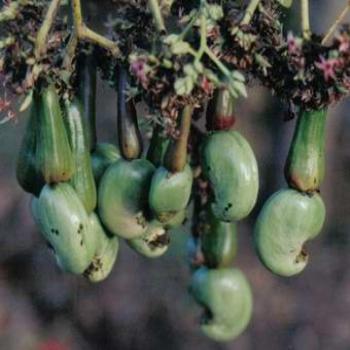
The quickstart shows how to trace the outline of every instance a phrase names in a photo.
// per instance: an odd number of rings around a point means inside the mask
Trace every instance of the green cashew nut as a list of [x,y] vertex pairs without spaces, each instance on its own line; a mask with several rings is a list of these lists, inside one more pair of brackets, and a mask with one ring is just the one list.
[[94,177],[97,184],[99,183],[104,173],[109,166],[121,158],[120,152],[115,145],[107,143],[98,143],[95,149],[91,155],[92,165]]
[[325,206],[320,196],[316,193],[312,195],[304,194],[292,189],[283,189],[271,196],[265,204],[257,220],[254,232],[254,238],[256,249],[263,264],[274,273],[283,276],[292,276],[301,272],[306,266],[308,262],[308,255],[303,247],[306,241],[313,239],[320,233],[325,220]]
[[97,241],[95,248],[95,251],[93,259],[88,268],[85,270],[84,275],[89,281],[95,283],[100,282],[108,277],[111,272],[116,260],[118,254],[119,248],[119,241],[117,237],[109,237],[102,226],[96,214],[92,213],[89,218],[90,220],[90,227],[92,231],[96,235]]
[[209,210],[207,222],[204,226],[204,231],[201,236],[201,246],[206,266],[213,268],[229,267],[232,263],[237,253],[237,230],[236,223],[229,223],[218,220]]
[[221,131],[215,132],[209,135],[204,142],[202,149],[202,160],[203,170],[211,185],[214,195],[214,201],[212,205],[212,209],[215,216],[220,220],[228,222],[233,221],[237,221],[249,215],[255,204],[257,199],[259,183],[257,163],[253,152],[250,146],[243,136],[241,136],[237,131]]
[[174,173],[170,172],[164,167],[159,167],[156,171],[152,179],[149,195],[149,205],[159,221],[166,223],[171,219],[179,212],[185,209],[188,203],[191,193],[193,178],[191,167],[187,164],[183,170],[183,171]]
[[64,271],[76,274],[82,274],[90,264],[94,254],[94,248],[96,244],[96,235],[91,231],[89,217],[84,207],[72,186],[67,183],[60,183],[52,186],[46,184],[41,193],[38,202],[33,204],[33,213],[37,218],[41,232],[53,249],[59,265]]
[[170,239],[166,231],[158,221],[151,222],[147,231],[142,237],[130,240],[127,241],[128,245],[139,254],[149,258],[157,258],[165,254],[169,247]]
[[144,159],[137,159],[130,162],[120,158],[116,163],[109,167],[103,176],[100,183],[98,192],[99,214],[102,222],[110,232],[123,238],[127,239],[131,239],[139,237],[146,233],[148,226],[146,215],[149,187],[155,168],[150,162]]
[[216,341],[231,341],[240,335],[246,328],[252,316],[252,295],[250,286],[248,281],[241,271],[237,269],[226,268],[220,269],[209,269],[205,267],[201,267],[193,274],[190,287],[190,291],[197,302],[205,308],[205,312],[202,319],[201,328],[204,334]]

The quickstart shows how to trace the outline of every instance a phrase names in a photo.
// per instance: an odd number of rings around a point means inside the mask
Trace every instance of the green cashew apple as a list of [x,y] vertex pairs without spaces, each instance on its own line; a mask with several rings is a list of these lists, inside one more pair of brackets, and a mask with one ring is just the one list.
[[47,184],[62,182],[70,180],[74,172],[74,162],[70,145],[63,118],[58,94],[53,86],[50,86],[41,92],[40,96],[37,129],[38,134],[36,158],[37,168],[41,173]]
[[94,151],[91,156],[93,172],[96,183],[99,183],[102,176],[108,167],[119,159],[121,158],[120,152],[115,145],[107,143],[97,143]]
[[190,198],[193,180],[193,174],[190,166],[187,164],[181,172],[172,173],[164,167],[159,167],[154,174],[152,180],[149,195],[149,205],[158,220],[165,223],[175,216],[179,212],[184,210],[187,206]]
[[190,287],[190,291],[194,298],[205,310],[201,324],[201,329],[205,335],[214,340],[222,342],[233,340],[241,334],[247,326],[252,316],[252,295],[250,286],[248,281],[241,271],[237,269],[226,268],[220,269],[209,269],[205,267],[201,267],[193,273]]
[[117,258],[118,253],[119,249],[119,239],[115,236],[109,237],[102,226],[96,214],[92,213],[89,218],[90,218],[90,228],[95,235],[96,235],[97,241],[95,248],[94,256],[88,268],[85,270],[84,275],[89,281],[95,283],[100,282],[108,277],[111,272]]
[[265,204],[257,219],[254,231],[254,240],[257,252],[264,265],[275,274],[283,276],[292,276],[301,272],[306,266],[308,262],[308,255],[304,248],[304,244],[308,241],[316,237],[320,232],[325,220],[325,206],[320,196],[316,193],[312,195],[304,194],[292,189],[283,189],[271,196]]
[[318,191],[325,175],[325,137],[327,110],[316,110],[312,111],[301,111],[297,123],[291,146],[285,167],[285,176],[289,186],[294,188],[302,192],[311,192]]
[[68,137],[70,142],[73,158],[75,170],[70,182],[87,210],[88,214],[92,213],[96,207],[97,203],[97,192],[93,173],[86,127],[84,123],[84,119],[82,106],[79,100],[75,99],[72,101],[67,101],[65,108],[65,118]]
[[130,247],[141,255],[142,255],[148,258],[157,258],[165,254],[169,247],[170,239],[166,231],[159,222],[155,220],[150,223],[148,230],[142,237],[126,241]]
[[204,173],[210,183],[214,196],[212,206],[213,213],[219,220],[228,222],[240,220],[249,215],[255,204],[257,199],[259,185],[258,170],[257,163],[253,152],[250,146],[243,136],[236,131],[220,131],[212,133],[205,139],[202,149],[202,165]]
[[63,270],[75,274],[82,274],[88,267],[93,257],[96,244],[96,235],[91,231],[89,217],[84,207],[72,186],[67,183],[60,183],[51,186],[46,184],[42,190],[37,203],[33,202],[33,213],[37,218],[41,232],[44,237],[53,248],[58,263]]
[[123,238],[130,239],[139,237],[146,233],[148,226],[148,222],[146,216],[149,188],[155,168],[150,162],[144,159],[138,159],[131,161],[121,159],[107,169],[101,180],[98,191],[99,215],[102,222],[110,232]]
[[177,213],[165,223],[163,223],[164,228],[168,230],[174,229],[179,227],[182,226],[185,221],[187,217],[187,211],[185,208]]
[[217,268],[228,267],[232,264],[237,252],[237,228],[236,223],[224,222],[217,219],[209,209],[208,218],[201,236],[201,246],[205,262],[205,265],[211,268]]
[[46,184],[40,171],[38,171],[36,160],[37,144],[37,130],[39,103],[37,93],[34,92],[33,96],[33,100],[28,120],[18,156],[17,160],[16,173],[17,180],[24,191],[34,194],[35,196],[39,196],[41,189]]

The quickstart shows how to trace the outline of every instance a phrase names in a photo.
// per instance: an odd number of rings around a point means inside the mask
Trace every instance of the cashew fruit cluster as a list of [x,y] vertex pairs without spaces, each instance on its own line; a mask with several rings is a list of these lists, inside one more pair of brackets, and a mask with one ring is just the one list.
[[253,151],[244,137],[238,131],[232,130],[235,121],[234,112],[234,101],[227,90],[219,89],[210,103],[207,112],[207,128],[209,132],[205,137],[200,147],[200,153],[201,167],[203,172],[201,181],[205,181],[209,186],[210,192],[207,198],[199,198],[197,223],[194,227],[195,236],[191,240],[188,246],[192,248],[189,253],[193,274],[189,290],[198,304],[203,307],[204,311],[200,324],[202,332],[212,339],[218,341],[229,341],[234,339],[244,331],[252,317],[252,294],[249,282],[243,273],[237,268],[232,267],[237,251],[237,226],[236,222],[248,216],[256,203],[259,185],[257,164]]
[[325,131],[327,110],[321,110],[307,111],[301,110],[298,119],[285,167],[285,177],[290,189],[283,189],[273,195],[267,200],[258,217],[254,231],[254,239],[257,252],[263,264],[274,273],[281,276],[292,276],[300,273],[307,265],[309,257],[304,244],[313,239],[321,232],[325,219],[325,206],[319,193],[321,184],[325,173]]
[[[78,83],[72,91],[57,91],[53,83],[35,87],[28,122],[18,157],[16,175],[21,188],[33,195],[31,206],[33,217],[44,239],[53,252],[58,266],[65,272],[83,276],[92,282],[100,282],[109,276],[117,259],[121,238],[136,253],[150,259],[162,257],[169,249],[172,229],[181,227],[188,218],[192,227],[192,235],[188,242],[191,274],[189,290],[194,299],[203,310],[200,327],[204,334],[216,341],[230,341],[239,336],[246,328],[252,316],[253,300],[250,284],[243,272],[233,265],[238,249],[237,222],[247,217],[256,205],[259,189],[259,175],[257,161],[248,140],[235,128],[235,101],[226,88],[218,88],[209,102],[206,112],[206,131],[198,130],[195,106],[190,103],[178,111],[176,132],[167,134],[161,125],[153,125],[153,133],[146,152],[144,149],[144,135],[140,129],[135,101],[129,95],[129,74],[126,67],[120,66],[117,71],[117,97],[116,144],[97,142],[95,109],[96,71],[89,60],[79,60]],[[262,263],[276,275],[291,276],[301,272],[309,260],[303,244],[319,235],[325,219],[325,206],[319,193],[325,170],[325,110],[309,111],[301,110],[285,168],[285,175],[289,188],[278,191],[264,205],[256,221],[254,232],[255,247]]]
[[[93,142],[85,113],[86,102],[78,93],[72,98],[63,100],[54,85],[37,86],[34,92],[29,119],[17,161],[17,179],[22,188],[33,195],[31,207],[33,217],[43,237],[53,252],[58,266],[65,272],[84,276],[92,282],[99,282],[106,278],[110,273],[118,255],[119,245],[119,239],[113,236],[106,230],[97,214],[97,185],[94,172],[101,173],[111,160],[115,161],[119,156],[118,151],[112,153],[109,146],[98,146]],[[95,156],[95,168],[91,161]]]

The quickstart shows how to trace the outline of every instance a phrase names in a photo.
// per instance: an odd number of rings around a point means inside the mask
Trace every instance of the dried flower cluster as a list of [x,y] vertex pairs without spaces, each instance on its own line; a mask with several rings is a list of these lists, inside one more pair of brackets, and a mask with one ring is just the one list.
[[[290,105],[308,109],[323,108],[349,94],[350,84],[350,26],[343,26],[329,47],[322,45],[319,37],[312,36],[311,40],[306,41],[292,33],[283,34],[280,7],[278,1],[262,0],[248,23],[241,24],[246,9],[239,2],[210,0],[204,1],[160,1],[168,32],[164,35],[158,33],[146,0],[120,1],[111,1],[116,7],[106,24],[110,39],[117,43],[122,55],[115,59],[104,49],[97,47],[92,51],[97,57],[102,76],[114,84],[117,65],[128,65],[132,79],[130,95],[145,100],[151,109],[160,112],[164,119],[162,123],[169,132],[175,129],[178,110],[189,102],[198,106],[211,96],[215,87],[226,86],[234,96],[246,96],[246,79],[256,79]],[[0,12],[0,80],[8,93],[23,95],[29,92],[38,80],[55,80],[58,85],[69,88],[72,74],[63,64],[68,40],[72,31],[64,21],[62,15],[58,15],[50,34],[46,53],[39,62],[35,59],[34,52],[36,36],[43,20],[48,2],[44,1],[21,0],[17,1],[6,1]],[[6,99],[2,98],[0,102],[1,111],[7,108]],[[78,44],[77,52],[84,47]]]

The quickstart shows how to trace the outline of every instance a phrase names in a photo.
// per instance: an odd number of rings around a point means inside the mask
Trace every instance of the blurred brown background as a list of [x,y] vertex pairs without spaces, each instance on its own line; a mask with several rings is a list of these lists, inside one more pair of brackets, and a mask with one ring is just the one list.
[[[10,122],[0,127],[0,349],[17,350],[70,350],[81,349],[156,350],[160,349],[175,350],[252,350],[258,349],[319,350],[345,350],[350,349],[350,176],[350,101],[346,101],[331,109],[329,114],[327,176],[321,191],[327,206],[327,221],[321,236],[308,246],[312,258],[303,275],[289,279],[275,277],[262,267],[253,250],[251,236],[255,217],[264,200],[273,192],[285,185],[283,177],[283,166],[295,121],[283,123],[283,106],[261,87],[250,89],[249,99],[240,101],[237,113],[239,117],[238,127],[252,144],[259,162],[261,183],[259,202],[255,211],[248,220],[239,223],[240,249],[235,265],[245,272],[252,285],[255,302],[254,315],[248,330],[235,341],[227,344],[217,344],[201,335],[198,325],[198,318],[201,312],[187,293],[190,275],[186,260],[186,241],[189,233],[186,229],[173,234],[171,248],[165,257],[152,261],[140,257],[123,244],[115,267],[110,278],[98,285],[92,285],[82,279],[64,275],[59,271],[31,219],[29,207],[30,196],[22,192],[15,180],[15,160],[26,118],[20,115],[17,122]],[[115,135],[115,94],[104,85],[100,85],[98,111],[100,140],[113,142]],[[312,26],[318,32],[325,31],[344,5],[346,0],[312,0]],[[97,15],[102,8],[107,14],[108,8],[102,0],[88,3],[90,13]]]

